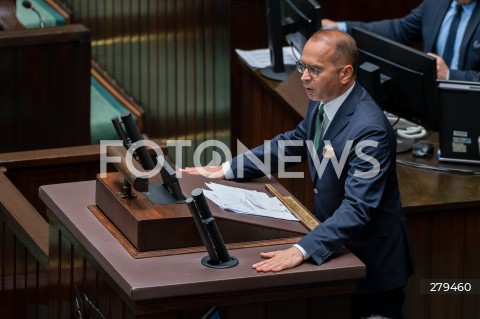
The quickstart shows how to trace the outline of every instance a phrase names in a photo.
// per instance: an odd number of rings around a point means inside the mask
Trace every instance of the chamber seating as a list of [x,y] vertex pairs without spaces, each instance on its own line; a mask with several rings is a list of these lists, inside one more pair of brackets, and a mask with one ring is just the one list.
[[[111,122],[111,117],[118,116],[130,111],[137,122],[137,126],[143,131],[144,110],[119,86],[115,82],[105,71],[102,67],[92,60],[90,96],[90,144],[99,144],[101,140],[112,140],[118,138]],[[69,24],[70,19],[69,14],[53,1],[45,0],[30,0],[32,4],[42,17],[46,27],[51,27]],[[39,28],[39,19],[37,15],[22,6],[22,0],[12,0],[10,6],[16,1],[16,17],[21,24],[28,29]]]

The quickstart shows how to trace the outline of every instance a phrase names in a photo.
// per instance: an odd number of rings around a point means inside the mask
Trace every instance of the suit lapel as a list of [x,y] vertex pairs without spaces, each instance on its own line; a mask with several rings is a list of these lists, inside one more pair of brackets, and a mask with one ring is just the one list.
[[480,12],[479,1],[477,1],[476,5],[473,11],[469,21],[466,28],[465,33],[460,46],[458,66],[458,69],[463,69],[465,64],[466,51],[468,50],[468,46],[480,22]]
[[[340,107],[335,115],[335,116],[320,142],[320,146],[317,150],[318,158],[320,162],[323,160],[323,149],[324,141],[327,140],[332,142],[344,128],[348,125],[355,110],[357,104],[363,92],[361,86],[356,83],[352,91]],[[318,178],[318,173],[316,169],[314,163],[310,162],[310,169],[314,171],[313,180],[314,186]]]
[[323,140],[333,140],[342,130],[350,121],[351,116],[354,112],[356,104],[362,92],[362,91],[359,85],[355,84],[355,86],[351,93],[340,107],[322,139]]
[[436,52],[436,46],[435,46],[439,32],[440,32],[441,25],[448,10],[450,6],[451,0],[442,0],[444,1],[439,1],[438,5],[433,16],[433,18],[431,30],[435,30],[436,34],[431,37],[427,37],[426,41],[424,45],[424,52]]

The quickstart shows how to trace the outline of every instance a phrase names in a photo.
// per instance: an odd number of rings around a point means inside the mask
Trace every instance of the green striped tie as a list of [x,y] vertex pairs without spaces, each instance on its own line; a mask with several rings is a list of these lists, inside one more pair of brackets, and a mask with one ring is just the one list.
[[318,149],[322,133],[322,126],[324,114],[325,113],[324,108],[324,104],[322,103],[320,103],[319,109],[317,113],[316,122],[315,132],[314,137],[314,143],[315,149]]

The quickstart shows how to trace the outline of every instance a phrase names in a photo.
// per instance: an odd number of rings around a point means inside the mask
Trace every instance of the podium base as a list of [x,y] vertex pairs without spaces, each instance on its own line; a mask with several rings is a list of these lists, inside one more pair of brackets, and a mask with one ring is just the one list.
[[210,257],[208,256],[206,256],[202,258],[201,263],[205,266],[212,268],[220,269],[224,269],[234,267],[239,263],[238,259],[232,256],[230,256],[230,260],[229,261],[218,264],[216,264],[212,263]]

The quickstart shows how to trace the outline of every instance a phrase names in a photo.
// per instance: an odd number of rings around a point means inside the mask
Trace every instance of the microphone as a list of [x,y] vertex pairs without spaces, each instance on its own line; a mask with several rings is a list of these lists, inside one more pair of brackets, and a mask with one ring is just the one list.
[[237,258],[229,255],[222,237],[210,210],[204,194],[202,188],[197,188],[192,191],[192,198],[188,198],[186,202],[192,215],[195,224],[209,255],[202,258],[201,263],[205,266],[220,269],[230,268],[236,266],[239,262]]
[[35,9],[30,1],[25,0],[23,1],[22,2],[22,6],[26,8],[27,9],[29,9],[36,13],[39,19],[39,24],[40,28],[45,28],[45,24],[39,12]]

